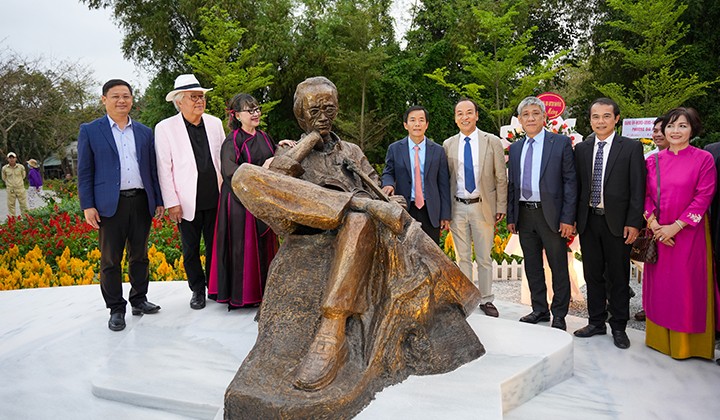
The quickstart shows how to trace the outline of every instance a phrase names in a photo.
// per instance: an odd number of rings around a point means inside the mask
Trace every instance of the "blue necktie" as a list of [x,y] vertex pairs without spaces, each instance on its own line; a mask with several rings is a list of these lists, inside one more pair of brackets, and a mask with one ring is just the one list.
[[470,143],[470,137],[465,137],[464,156],[464,174],[465,188],[468,193],[472,193],[476,189],[476,185],[474,177],[474,171],[473,164],[472,151]]
[[533,152],[533,148],[534,138],[528,138],[528,147],[526,153],[525,159],[523,165],[521,189],[521,194],[523,198],[528,199],[532,196],[532,170]]
[[598,207],[601,201],[602,178],[603,166],[603,154],[604,147],[606,143],[603,141],[598,141],[598,149],[595,157],[593,173],[592,179],[591,194],[591,201],[590,203],[592,207]]

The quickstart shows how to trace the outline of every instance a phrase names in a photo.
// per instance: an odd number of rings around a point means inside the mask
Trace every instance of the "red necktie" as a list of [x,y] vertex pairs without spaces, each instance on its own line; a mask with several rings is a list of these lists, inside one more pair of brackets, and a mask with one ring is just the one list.
[[415,206],[420,210],[424,205],[424,198],[422,188],[422,182],[420,166],[419,146],[415,145],[414,148],[415,152],[414,161],[414,180],[415,202]]

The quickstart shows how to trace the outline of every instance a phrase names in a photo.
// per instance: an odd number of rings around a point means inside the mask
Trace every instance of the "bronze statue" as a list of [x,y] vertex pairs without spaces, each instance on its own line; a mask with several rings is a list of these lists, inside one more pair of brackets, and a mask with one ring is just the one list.
[[[233,177],[233,189],[246,207],[285,239],[270,272],[259,324],[258,341],[226,393],[226,416],[291,417],[332,417],[354,415],[383,387],[400,381],[412,373],[421,374],[447,372],[483,354],[484,349],[464,319],[476,307],[480,295],[471,283],[420,228],[398,202],[390,201],[379,187],[379,177],[357,145],[340,140],[331,128],[338,111],[337,87],[325,77],[313,77],[299,84],[294,97],[294,114],[306,134],[293,149],[281,149],[267,169],[243,164]],[[296,357],[296,364],[259,366],[261,358],[269,362],[268,351],[275,351],[279,360]],[[269,375],[274,385],[265,390],[251,389],[254,379],[267,384]],[[308,295],[302,301],[286,307],[299,294]],[[257,400],[268,399],[262,409]]]

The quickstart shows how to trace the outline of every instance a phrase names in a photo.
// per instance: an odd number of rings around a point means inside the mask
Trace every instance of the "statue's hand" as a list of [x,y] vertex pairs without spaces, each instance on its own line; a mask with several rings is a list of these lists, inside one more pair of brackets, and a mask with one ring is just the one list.
[[280,156],[275,156],[272,161],[269,165],[269,169],[273,171],[294,177],[298,177],[302,176],[305,172],[300,163],[285,154]]
[[391,202],[394,202],[400,205],[403,209],[407,210],[407,202],[405,199],[402,195],[393,195],[389,197]]

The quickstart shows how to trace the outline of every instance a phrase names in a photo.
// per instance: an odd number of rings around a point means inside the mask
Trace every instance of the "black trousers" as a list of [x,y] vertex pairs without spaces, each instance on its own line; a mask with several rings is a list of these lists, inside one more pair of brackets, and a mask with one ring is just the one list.
[[111,217],[101,217],[99,232],[99,240],[101,256],[100,265],[100,271],[101,291],[107,307],[113,313],[125,313],[127,301],[123,298],[122,279],[122,264],[123,252],[127,248],[128,271],[131,287],[129,298],[131,305],[135,306],[147,300],[147,293],[149,280],[148,240],[152,217],[148,209],[148,202],[146,192],[142,191],[132,197],[120,196],[116,213]]
[[630,289],[629,285],[630,257],[631,244],[626,246],[624,238],[615,236],[610,232],[604,216],[589,214],[586,228],[580,236],[580,242],[583,258],[583,266],[584,276],[587,286],[589,325],[604,327],[608,309],[611,315],[609,322],[612,330],[624,331],[629,317],[629,311]]
[[570,296],[570,286],[567,257],[567,246],[566,239],[562,238],[559,232],[552,230],[546,222],[541,208],[534,209],[525,207],[521,205],[519,209],[518,228],[520,242],[524,257],[525,270],[531,295],[533,312],[548,313],[547,294],[547,289],[543,264],[543,248],[552,272],[553,299],[551,305],[552,314],[556,317],[565,317],[568,311]]
[[416,220],[421,223],[422,228],[425,233],[432,238],[435,243],[439,243],[440,233],[440,228],[433,226],[430,220],[426,204],[422,209],[418,209],[415,205],[414,201],[408,204],[408,214]]
[[[179,225],[181,236],[184,264],[189,286],[192,291],[201,291],[204,293],[207,286],[207,281],[212,259],[212,250],[215,225],[217,213],[217,208],[206,210],[196,210],[193,221],[182,219]],[[203,239],[205,244],[205,272],[203,269],[200,257],[200,249],[201,239]]]

